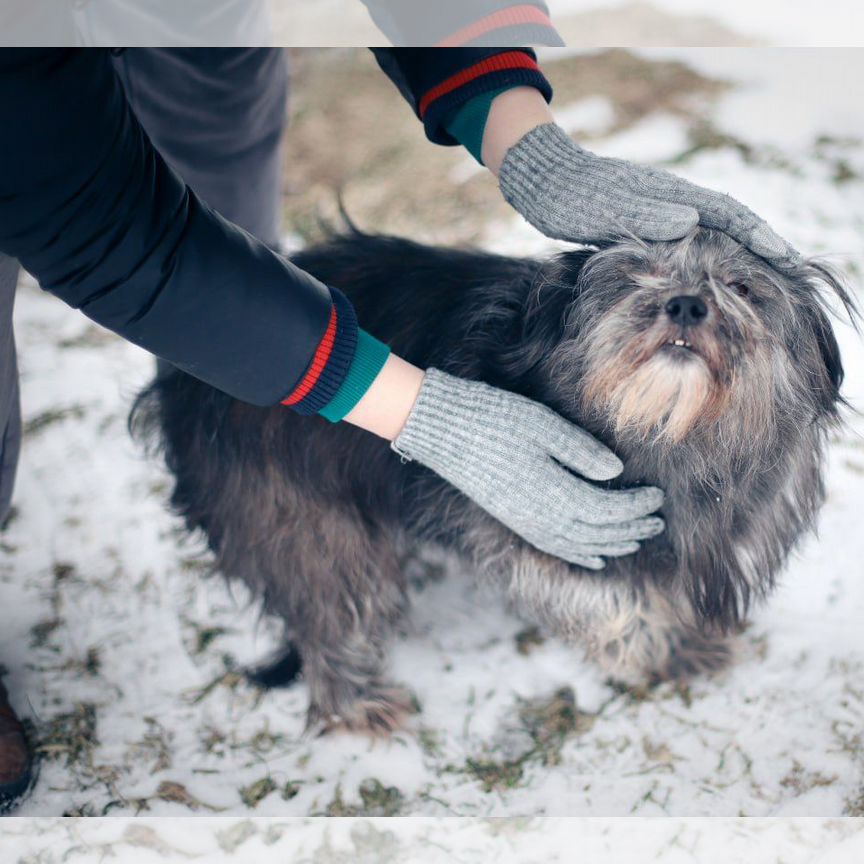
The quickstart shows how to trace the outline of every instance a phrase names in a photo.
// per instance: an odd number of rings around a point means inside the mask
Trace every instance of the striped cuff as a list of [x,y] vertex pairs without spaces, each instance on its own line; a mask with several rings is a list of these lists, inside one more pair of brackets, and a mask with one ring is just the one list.
[[467,26],[462,28],[439,42],[433,47],[464,47],[522,45],[564,46],[564,42],[553,26],[545,10],[529,3],[516,5],[494,12]]
[[328,326],[301,381],[288,396],[281,403],[306,416],[316,413],[333,399],[346,377],[355,354],[358,340],[358,327],[356,315],[352,305],[342,292],[333,287],[329,287],[333,301]]
[[360,328],[355,354],[347,374],[332,400],[317,413],[333,423],[341,421],[355,406],[365,394],[382,369],[390,354],[390,348]]
[[477,96],[458,108],[452,117],[445,121],[445,129],[468,150],[478,163],[483,165],[482,154],[482,147],[485,130],[492,103],[497,96],[512,88],[501,88]]
[[[552,88],[540,70],[531,53],[523,50],[515,50],[493,55],[474,65],[462,70],[430,90],[420,99],[418,112],[426,128],[427,136],[434,141],[442,141],[440,131],[444,129],[447,118],[453,116],[455,111],[473,98],[491,91],[505,89],[517,86],[531,86],[539,90],[548,102],[552,97]],[[443,139],[453,141],[450,136],[445,135]]]

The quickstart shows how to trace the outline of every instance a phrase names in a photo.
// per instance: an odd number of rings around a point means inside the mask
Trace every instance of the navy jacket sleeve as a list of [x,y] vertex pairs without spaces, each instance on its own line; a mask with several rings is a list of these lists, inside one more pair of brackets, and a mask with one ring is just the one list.
[[46,289],[106,327],[238,399],[261,405],[276,404],[309,382],[309,370],[315,367],[315,400],[324,403],[337,390],[355,352],[357,325],[348,301],[206,207],[162,160],[131,111],[106,51],[94,49],[11,49],[0,52],[0,112],[4,127],[0,140],[0,251],[17,259]]
[[454,145],[459,143],[445,129],[446,120],[460,107],[475,96],[505,87],[532,86],[539,90],[549,102],[553,89],[537,65],[535,52],[526,48],[511,49],[501,48],[385,48],[372,50],[380,66],[397,87],[424,124],[427,137],[437,144]]
[[549,19],[547,4],[540,0],[438,0],[363,0],[376,24],[394,46],[417,47],[517,47],[521,45],[550,45],[559,46],[564,44]]

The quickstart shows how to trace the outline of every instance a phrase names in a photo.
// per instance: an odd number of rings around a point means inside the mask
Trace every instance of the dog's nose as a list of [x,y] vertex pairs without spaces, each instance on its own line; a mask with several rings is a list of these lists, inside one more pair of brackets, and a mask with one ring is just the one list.
[[671,298],[665,306],[665,310],[670,319],[676,324],[682,326],[696,326],[704,320],[708,313],[707,306],[700,297],[693,295],[682,295]]

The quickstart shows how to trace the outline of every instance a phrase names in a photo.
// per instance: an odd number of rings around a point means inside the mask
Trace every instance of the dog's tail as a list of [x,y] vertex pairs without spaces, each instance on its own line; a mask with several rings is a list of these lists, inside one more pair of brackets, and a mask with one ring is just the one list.
[[136,397],[130,410],[127,421],[128,432],[134,441],[142,445],[148,456],[152,457],[158,454],[163,448],[164,444],[162,436],[159,385],[158,377],[141,391]]
[[268,661],[258,666],[246,670],[246,677],[249,682],[263,689],[269,689],[287,687],[297,680],[302,669],[302,658],[299,650],[294,643],[288,642],[281,651]]

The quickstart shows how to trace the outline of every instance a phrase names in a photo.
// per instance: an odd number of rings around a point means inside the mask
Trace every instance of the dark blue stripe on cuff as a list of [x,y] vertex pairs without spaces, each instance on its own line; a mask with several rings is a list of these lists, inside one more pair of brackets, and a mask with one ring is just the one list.
[[335,306],[337,317],[336,335],[332,351],[325,367],[314,387],[304,399],[290,408],[303,416],[317,413],[332,400],[347,375],[356,350],[358,333],[358,323],[355,310],[346,296],[335,287],[328,286]]

